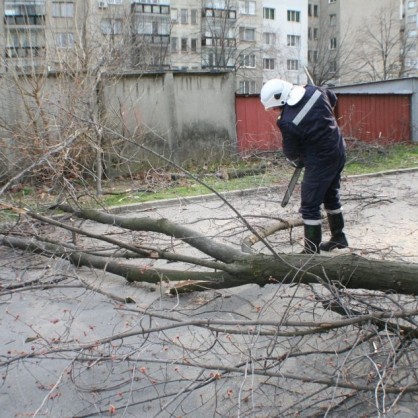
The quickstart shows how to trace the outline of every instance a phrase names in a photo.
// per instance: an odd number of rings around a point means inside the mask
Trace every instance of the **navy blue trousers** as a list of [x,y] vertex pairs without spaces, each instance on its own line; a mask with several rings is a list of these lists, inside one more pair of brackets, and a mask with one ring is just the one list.
[[337,210],[341,208],[339,189],[340,191],[341,173],[345,164],[346,157],[343,154],[339,159],[337,158],[324,164],[306,164],[303,180],[301,186],[301,206],[299,211],[304,220],[321,220],[321,212],[320,208],[323,203],[326,210]]

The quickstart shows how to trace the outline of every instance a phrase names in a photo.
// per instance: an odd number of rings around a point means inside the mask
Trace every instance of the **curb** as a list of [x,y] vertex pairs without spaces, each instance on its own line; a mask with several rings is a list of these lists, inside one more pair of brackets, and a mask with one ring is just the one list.
[[[123,206],[113,206],[108,209],[110,213],[118,214],[135,211],[148,211],[163,207],[168,207],[176,205],[182,205],[201,202],[206,202],[220,198],[216,194],[210,193],[209,194],[158,200],[150,202],[136,203]],[[228,192],[221,192],[218,194],[225,198],[230,197],[235,197],[246,196],[261,192],[272,192],[286,189],[288,185],[282,185],[278,186],[266,187],[239,190]],[[388,175],[402,174],[416,172],[418,171],[418,167],[412,167],[414,168],[397,169],[365,174],[346,176],[342,177],[342,182],[351,179],[358,179],[370,177],[382,177]]]
[[[187,197],[172,198],[140,203],[136,203],[123,206],[113,206],[108,209],[110,213],[123,213],[138,210],[146,211],[154,209],[158,207],[168,207],[176,205],[180,205],[193,203],[206,202],[217,199],[219,199],[218,195],[211,193]],[[235,197],[246,196],[261,192],[267,192],[281,189],[281,188],[285,189],[288,186],[282,186],[264,187],[240,190],[228,192],[220,192],[219,195],[226,198],[229,197]]]

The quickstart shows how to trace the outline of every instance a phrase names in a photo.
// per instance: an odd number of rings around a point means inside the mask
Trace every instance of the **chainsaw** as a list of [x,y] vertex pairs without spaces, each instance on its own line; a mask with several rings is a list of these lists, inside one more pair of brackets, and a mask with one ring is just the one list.
[[303,170],[303,166],[301,167],[296,167],[289,183],[281,204],[281,207],[285,207],[288,203],[301,174],[302,170]]

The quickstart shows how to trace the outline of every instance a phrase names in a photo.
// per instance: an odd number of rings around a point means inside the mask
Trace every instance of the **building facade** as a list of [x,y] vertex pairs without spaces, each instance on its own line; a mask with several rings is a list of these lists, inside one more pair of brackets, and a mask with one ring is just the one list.
[[375,81],[414,76],[418,75],[417,54],[417,18],[418,12],[417,1],[405,0],[370,0],[366,2],[359,0],[309,0],[308,9],[309,22],[308,33],[308,67],[316,84],[328,84],[337,85],[347,83],[367,81]]
[[407,77],[413,77],[418,75],[418,1],[404,0],[402,6],[402,14],[401,33],[402,31],[405,46],[403,53],[404,75]]
[[102,67],[103,70],[141,70],[222,71],[229,70],[237,72],[237,91],[246,94],[257,93],[265,81],[273,77],[281,76],[295,83],[306,81],[303,69],[307,61],[307,0],[290,0],[278,2],[273,0],[62,0],[4,0],[0,10],[4,17],[0,25],[2,60],[2,71],[14,71],[21,72]]
[[235,71],[237,75],[237,92],[245,94],[257,93],[265,81],[274,77],[282,77],[294,83],[304,83],[308,80],[305,68],[315,84],[338,84],[356,81],[380,80],[418,75],[418,2],[409,0],[280,0],[5,0],[0,3],[0,12],[4,17],[0,22],[1,71],[57,71],[68,69],[99,71],[163,71],[168,69],[182,71]]

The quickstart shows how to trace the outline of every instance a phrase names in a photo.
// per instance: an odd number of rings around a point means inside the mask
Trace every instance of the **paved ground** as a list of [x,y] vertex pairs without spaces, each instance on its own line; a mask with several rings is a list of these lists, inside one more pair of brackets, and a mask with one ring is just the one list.
[[[0,248],[0,278],[3,289],[0,301],[0,368],[2,379],[0,390],[0,417],[66,417],[99,416],[138,417],[147,416],[219,417],[252,416],[263,417],[286,416],[313,416],[316,410],[304,411],[305,400],[297,396],[302,385],[287,382],[286,392],[279,392],[277,381],[268,382],[274,389],[263,386],[255,390],[257,381],[248,369],[248,376],[213,379],[211,384],[204,385],[193,369],[176,367],[174,358],[200,360],[212,364],[222,361],[234,366],[250,352],[252,356],[265,355],[269,343],[262,336],[240,335],[240,340],[224,353],[222,346],[239,336],[226,335],[224,340],[213,340],[213,334],[204,329],[169,329],[120,341],[110,342],[99,348],[79,349],[79,345],[122,332],[147,329],[190,319],[244,319],[259,318],[262,311],[264,319],[284,318],[290,307],[299,320],[312,320],[312,310],[308,309],[306,290],[273,285],[262,288],[251,284],[217,292],[209,291],[173,298],[165,294],[165,289],[146,285],[128,285],[120,278],[85,268],[77,270],[63,261],[31,255]],[[418,262],[417,242],[418,238],[418,173],[413,170],[390,174],[346,179],[343,183],[342,191],[350,250],[367,257]],[[237,221],[235,215],[224,202],[204,198],[139,208],[125,215],[136,216],[144,209],[149,216],[166,217],[212,235],[217,239],[239,245],[248,234]],[[255,225],[262,225],[276,218],[294,218],[298,208],[298,190],[286,210],[280,207],[283,188],[227,197],[232,204]],[[277,233],[270,241],[280,252],[300,251],[302,240],[302,228],[295,228],[291,236],[286,232]],[[418,415],[417,403],[405,397],[387,416],[406,417]],[[281,372],[303,374],[306,364],[295,360],[287,363]],[[118,303],[114,297],[131,297],[136,303],[128,305]],[[304,384],[302,392],[314,394],[315,387]],[[318,309],[314,314],[326,319],[327,313]],[[297,340],[287,339],[282,346],[296,344]],[[172,360],[169,347],[175,341]],[[368,415],[363,408],[364,416],[379,416],[372,412]],[[358,410],[344,416],[358,416]],[[377,406],[369,402],[370,412]],[[160,363],[165,358],[172,366]],[[253,389],[256,397],[247,398]],[[255,250],[264,251],[261,246],[255,245]],[[212,342],[217,350],[208,349]],[[106,226],[101,233],[110,232]],[[245,345],[246,352],[238,352]]]

